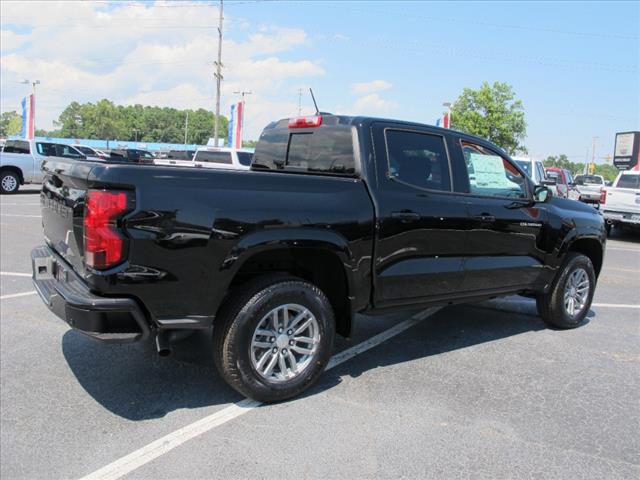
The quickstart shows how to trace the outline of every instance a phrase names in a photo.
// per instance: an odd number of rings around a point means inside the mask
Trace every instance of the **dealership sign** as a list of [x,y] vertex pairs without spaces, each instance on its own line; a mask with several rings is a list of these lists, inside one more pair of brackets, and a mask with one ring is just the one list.
[[616,134],[616,137],[613,162],[616,167],[621,170],[637,169],[639,166],[640,132],[636,131],[632,132],[621,132]]

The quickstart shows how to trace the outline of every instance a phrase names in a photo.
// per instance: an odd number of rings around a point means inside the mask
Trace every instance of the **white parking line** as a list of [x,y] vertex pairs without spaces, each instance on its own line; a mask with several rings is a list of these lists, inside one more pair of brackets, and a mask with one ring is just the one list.
[[608,247],[607,245],[606,249],[607,251],[609,250],[622,251],[626,251],[640,253],[640,249],[625,248],[613,247]]
[[609,267],[605,266],[604,269],[606,270],[610,270],[627,272],[636,273],[640,273],[640,270],[636,269],[617,268],[613,267]]
[[7,276],[26,277],[32,277],[32,274],[30,273],[24,273],[10,272],[6,272],[0,271],[0,276]]
[[41,215],[34,215],[16,214],[7,214],[1,213],[0,216],[9,217],[17,217],[36,218],[41,218]]
[[25,292],[13,294],[3,295],[5,296],[0,296],[0,300],[4,300],[14,298],[22,297],[27,296],[34,295],[38,292],[34,291]]
[[42,204],[38,203],[10,203],[0,202],[0,206],[39,206]]
[[618,304],[596,303],[592,303],[591,307],[606,308],[615,308],[636,309],[640,309],[640,305],[626,304]]
[[[190,440],[253,410],[261,405],[261,403],[250,399],[244,399],[204,418],[177,430],[137,450],[82,478],[81,480],[115,480],[133,471]],[[379,334],[332,357],[327,366],[326,370],[331,369],[397,335],[411,327],[438,311],[442,307],[436,307],[425,310]]]

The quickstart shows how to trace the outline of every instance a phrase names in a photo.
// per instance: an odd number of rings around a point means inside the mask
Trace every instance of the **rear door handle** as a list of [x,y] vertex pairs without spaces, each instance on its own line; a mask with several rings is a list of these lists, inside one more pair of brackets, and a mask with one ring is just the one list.
[[481,214],[483,215],[478,215],[473,217],[474,220],[477,220],[485,222],[495,222],[496,219],[495,216],[487,214]]
[[396,212],[392,212],[391,215],[392,218],[397,219],[404,223],[414,222],[420,219],[420,215],[417,213],[409,211],[398,211]]

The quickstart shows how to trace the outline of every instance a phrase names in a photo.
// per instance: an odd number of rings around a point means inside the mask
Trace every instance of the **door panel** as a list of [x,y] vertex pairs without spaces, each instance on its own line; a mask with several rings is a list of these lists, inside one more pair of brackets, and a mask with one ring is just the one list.
[[469,177],[468,207],[470,227],[467,236],[469,255],[464,262],[465,278],[461,288],[466,292],[518,289],[517,287],[533,286],[542,272],[543,251],[538,247],[542,232],[545,211],[535,206],[529,197],[530,186],[524,174],[508,159],[485,146],[463,141],[461,147]]
[[378,169],[378,183],[375,197],[378,220],[375,262],[375,283],[374,302],[376,307],[419,304],[457,293],[462,283],[464,275],[462,254],[465,250],[467,219],[467,208],[464,196],[452,194],[447,147],[442,136],[425,128],[410,130],[398,130],[391,124],[376,123],[373,127],[374,147]]

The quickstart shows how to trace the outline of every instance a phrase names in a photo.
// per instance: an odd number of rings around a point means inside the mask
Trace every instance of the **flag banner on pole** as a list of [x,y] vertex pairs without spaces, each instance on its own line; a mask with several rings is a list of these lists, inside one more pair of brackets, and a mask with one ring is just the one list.
[[236,105],[232,103],[231,108],[230,115],[228,125],[228,134],[227,145],[232,147],[233,143],[233,137],[234,139],[233,133],[235,121],[235,113]]
[[21,136],[25,139],[33,139],[35,134],[34,129],[34,99],[33,95],[30,95],[24,98],[23,98],[21,103],[22,107],[22,127]]
[[241,101],[232,105],[230,119],[228,126],[228,145],[233,148],[237,149],[241,148],[242,142],[243,113],[243,105]]
[[450,128],[450,124],[449,113],[447,112],[446,111],[443,115],[443,128]]

